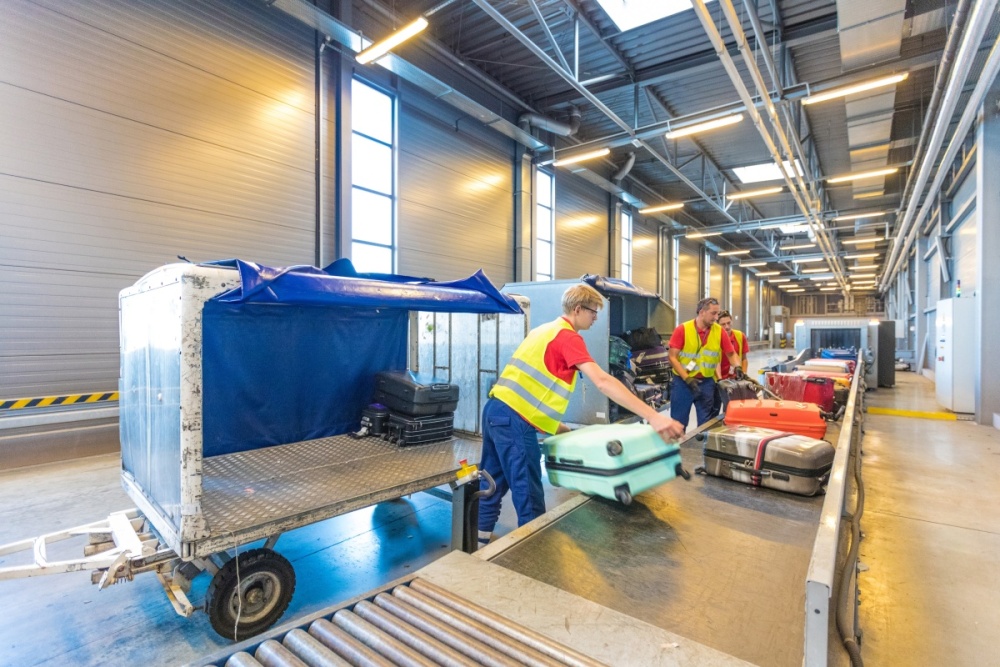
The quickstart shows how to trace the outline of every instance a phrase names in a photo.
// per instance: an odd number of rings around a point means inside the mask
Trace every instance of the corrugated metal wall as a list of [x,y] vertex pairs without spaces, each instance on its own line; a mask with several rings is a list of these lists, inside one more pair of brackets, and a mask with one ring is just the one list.
[[748,278],[747,284],[748,302],[747,327],[744,331],[750,341],[760,340],[760,326],[759,311],[758,307],[759,303],[758,298],[759,280],[754,278]]
[[555,252],[555,279],[578,278],[587,273],[607,275],[609,262],[608,213],[607,194],[574,175],[563,170],[555,170],[556,211]]
[[734,327],[744,332],[746,325],[744,303],[744,279],[745,269],[734,268],[730,285],[730,290],[732,306],[731,313],[733,317]]
[[678,324],[694,318],[696,314],[695,309],[698,302],[702,297],[701,255],[702,249],[701,245],[681,239],[679,245],[680,249],[678,275],[678,305],[677,320]]
[[648,220],[633,214],[633,284],[658,293],[658,280],[660,260],[659,235],[658,231],[659,223],[654,220]]
[[[400,273],[449,280],[465,277],[482,268],[494,283],[500,285],[513,279],[513,142],[477,123],[469,122],[466,116],[451,107],[404,89],[400,95],[398,232],[399,236],[398,269]],[[574,243],[571,229],[562,234],[557,231],[557,249],[567,243]],[[606,273],[607,258],[599,273]],[[606,224],[601,230],[606,239]]]
[[725,258],[721,258],[717,256],[713,256],[709,265],[710,275],[710,289],[709,294],[718,300],[724,310],[726,307],[726,290],[724,282],[724,278],[727,262]]
[[237,256],[267,264],[312,263],[314,243],[314,107],[313,32],[280,12],[237,0],[120,3],[110,0],[78,2],[10,0],[4,3],[0,32],[0,232],[0,295],[3,371],[0,375],[0,396],[14,397],[116,389],[118,364],[117,293],[146,272],[183,254],[195,261]]

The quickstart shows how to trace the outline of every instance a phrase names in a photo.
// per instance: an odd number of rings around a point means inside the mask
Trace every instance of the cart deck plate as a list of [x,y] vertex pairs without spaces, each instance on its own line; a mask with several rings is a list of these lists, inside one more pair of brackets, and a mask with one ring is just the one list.
[[374,437],[357,439],[342,435],[208,458],[203,463],[203,487],[202,508],[210,533],[207,539],[197,541],[195,552],[204,555],[391,499],[428,489],[452,481],[462,459],[478,463],[481,450],[481,441],[457,437],[425,445],[400,447]]

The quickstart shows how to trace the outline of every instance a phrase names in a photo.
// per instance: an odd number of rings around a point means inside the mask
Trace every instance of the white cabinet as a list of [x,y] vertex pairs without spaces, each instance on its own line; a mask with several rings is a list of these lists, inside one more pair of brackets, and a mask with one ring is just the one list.
[[974,298],[951,298],[937,301],[936,314],[936,353],[935,376],[937,401],[944,407],[954,412],[971,413],[975,411],[974,387],[975,383],[975,349],[974,345],[975,317]]

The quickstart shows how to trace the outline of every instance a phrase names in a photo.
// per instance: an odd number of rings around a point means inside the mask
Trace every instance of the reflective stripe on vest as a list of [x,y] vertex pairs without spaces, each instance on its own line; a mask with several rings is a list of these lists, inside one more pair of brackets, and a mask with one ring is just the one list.
[[686,368],[690,361],[696,362],[696,367],[692,374],[699,374],[705,378],[714,378],[721,356],[721,336],[723,331],[721,326],[717,324],[712,324],[707,337],[705,344],[700,346],[700,338],[693,319],[684,323],[685,337],[684,348],[678,352],[679,359]]
[[544,357],[547,347],[562,330],[573,331],[573,327],[563,317],[553,322],[542,325],[531,331],[515,352],[491,391],[490,396],[502,401],[538,429],[547,433],[555,433],[566,409],[576,382],[576,372],[568,384],[554,375],[545,367]]

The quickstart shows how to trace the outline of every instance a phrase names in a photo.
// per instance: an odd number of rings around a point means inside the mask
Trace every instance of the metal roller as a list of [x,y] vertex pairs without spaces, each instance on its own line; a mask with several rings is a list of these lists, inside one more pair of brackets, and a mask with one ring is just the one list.
[[264,667],[256,659],[246,652],[238,652],[229,657],[224,667]]
[[372,667],[394,667],[393,663],[383,657],[341,629],[324,619],[318,619],[310,625],[308,633],[352,664],[357,666]]
[[287,648],[275,640],[271,639],[261,644],[255,653],[255,658],[265,667],[310,667]]
[[351,611],[344,609],[337,612],[332,619],[335,624],[361,641],[366,645],[402,667],[437,667],[435,663]]
[[552,639],[519,624],[513,622],[500,615],[425,580],[417,578],[409,583],[410,587],[472,619],[496,629],[516,639],[526,645],[572,667],[603,667],[604,663],[599,662]]
[[376,596],[374,603],[381,609],[428,634],[455,650],[488,667],[519,667],[519,663],[502,653],[487,646],[472,643],[469,638],[441,621],[390,595],[383,593]]
[[513,658],[523,664],[532,667],[562,667],[561,663],[485,624],[471,619],[407,586],[397,586],[391,594],[396,597],[439,619],[475,640],[483,643]]
[[435,663],[444,667],[476,667],[481,663],[467,657],[426,633],[406,623],[397,617],[367,601],[360,601],[354,607],[353,611],[359,616],[407,645],[432,659]]
[[286,647],[311,667],[351,667],[350,663],[339,656],[319,641],[301,629],[297,628],[287,633],[282,642]]

